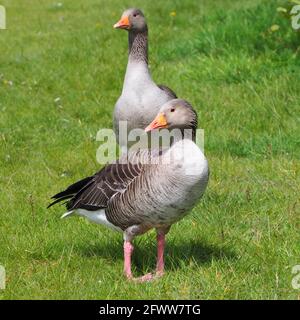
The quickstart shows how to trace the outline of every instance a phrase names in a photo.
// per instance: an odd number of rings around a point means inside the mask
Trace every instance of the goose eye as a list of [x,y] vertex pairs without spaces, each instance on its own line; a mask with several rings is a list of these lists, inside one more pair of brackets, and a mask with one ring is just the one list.
[[135,13],[134,12],[133,17],[135,17],[139,14]]
[[173,108],[169,111],[174,112],[175,110],[175,108]]

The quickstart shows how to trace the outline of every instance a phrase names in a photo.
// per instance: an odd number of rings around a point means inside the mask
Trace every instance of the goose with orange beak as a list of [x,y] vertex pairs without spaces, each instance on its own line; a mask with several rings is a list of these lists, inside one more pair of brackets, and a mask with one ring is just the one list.
[[[202,196],[207,186],[209,175],[208,163],[203,153],[192,139],[181,137],[166,150],[155,155],[147,149],[136,151],[128,156],[129,162],[118,161],[108,165],[95,174],[77,182],[61,192],[53,196],[54,201],[49,207],[64,200],[68,211],[63,217],[75,215],[82,216],[93,222],[103,225],[123,233],[124,243],[124,274],[128,280],[139,281],[148,281],[160,277],[164,274],[164,259],[165,237],[172,225],[182,219],[194,206]],[[195,133],[197,125],[197,114],[190,104],[186,100],[174,99],[163,105],[155,118],[146,128],[147,132],[163,128],[184,130],[189,129]],[[155,272],[136,278],[132,275],[131,260],[133,250],[133,239],[137,236],[143,234],[153,228],[157,231],[157,260]]]
[[148,26],[143,12],[139,9],[132,8],[127,10],[122,14],[121,18],[113,27],[117,29],[123,29],[128,31],[128,41],[129,45],[128,62],[121,95],[116,103],[114,111],[114,127],[118,142],[123,147],[128,147],[128,138],[124,135],[119,136],[120,130],[120,122],[126,121],[128,131],[138,128],[143,129],[152,121],[157,114],[161,106],[168,101],[177,98],[175,93],[171,89],[164,85],[157,85],[152,79],[148,64]]

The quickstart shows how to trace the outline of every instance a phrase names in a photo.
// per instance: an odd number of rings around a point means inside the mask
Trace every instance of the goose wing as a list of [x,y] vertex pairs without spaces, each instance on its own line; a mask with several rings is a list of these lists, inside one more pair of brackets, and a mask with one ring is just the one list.
[[97,210],[101,208],[106,208],[109,200],[113,198],[117,193],[121,193],[125,191],[130,183],[138,176],[139,176],[142,170],[142,165],[129,163],[125,164],[115,163],[116,164],[111,164],[102,169],[99,173],[95,174],[93,178],[92,183],[85,189],[76,194],[69,202],[67,205],[68,210],[73,210],[79,208],[90,210]]
[[127,162],[123,164],[122,158],[115,163],[110,164],[101,169],[99,172],[92,176],[81,180],[73,184],[63,191],[51,197],[56,200],[47,207],[50,207],[58,202],[65,201],[68,210],[72,210],[80,208],[90,210],[96,210],[107,207],[108,201],[114,197],[118,193],[124,192],[127,188],[141,173],[143,169],[142,163],[138,158],[136,154],[136,158],[134,162],[132,158]]
[[160,89],[166,93],[170,98],[171,99],[176,99],[177,97],[176,93],[171,89],[168,86],[160,84],[158,85],[157,85]]

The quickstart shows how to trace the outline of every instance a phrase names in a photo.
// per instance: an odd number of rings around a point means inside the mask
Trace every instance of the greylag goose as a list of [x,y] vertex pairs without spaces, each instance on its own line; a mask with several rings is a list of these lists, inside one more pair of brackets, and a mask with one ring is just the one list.
[[163,104],[168,101],[178,97],[171,89],[164,85],[158,85],[152,80],[148,66],[148,29],[146,20],[141,10],[132,8],[124,11],[121,18],[114,26],[114,28],[124,29],[128,31],[129,52],[128,57],[128,62],[122,92],[115,106],[114,113],[114,128],[120,147],[128,145],[126,135],[119,136],[119,125],[120,121],[127,121],[128,132],[136,128],[144,129],[153,119]]
[[[62,217],[76,214],[85,217],[91,221],[107,226],[123,233],[124,237],[124,272],[127,278],[142,281],[148,281],[163,274],[164,270],[164,257],[165,237],[172,224],[183,218],[203,194],[208,183],[209,173],[207,160],[199,147],[195,144],[194,140],[197,123],[197,114],[188,102],[178,99],[174,99],[163,105],[155,119],[146,127],[145,132],[160,128],[177,129],[180,133],[169,148],[155,154],[152,150],[145,149],[139,150],[128,156],[128,162],[118,161],[106,166],[97,173],[70,186],[64,191],[52,196],[55,201],[48,206],[67,200],[66,205],[68,211]],[[131,257],[133,249],[132,241],[137,236],[143,234],[154,227],[157,231],[157,265],[155,274],[147,274],[139,278],[133,278],[131,270]],[[194,133],[187,138],[181,135],[186,128]]]

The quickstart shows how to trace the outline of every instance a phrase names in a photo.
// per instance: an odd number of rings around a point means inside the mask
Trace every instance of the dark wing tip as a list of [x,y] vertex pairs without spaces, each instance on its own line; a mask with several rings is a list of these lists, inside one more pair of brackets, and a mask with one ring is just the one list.
[[69,199],[73,197],[73,195],[67,195],[63,196],[58,198],[58,199],[53,197],[56,197],[54,196],[50,198],[53,199],[57,199],[51,203],[47,206],[47,210],[48,209],[57,203],[61,202],[61,201]]
[[63,201],[64,200],[71,199],[83,189],[87,187],[91,182],[93,178],[93,176],[90,176],[78,181],[75,183],[71,185],[65,190],[56,194],[50,198],[56,200],[54,201],[47,206],[47,209],[59,202]]

